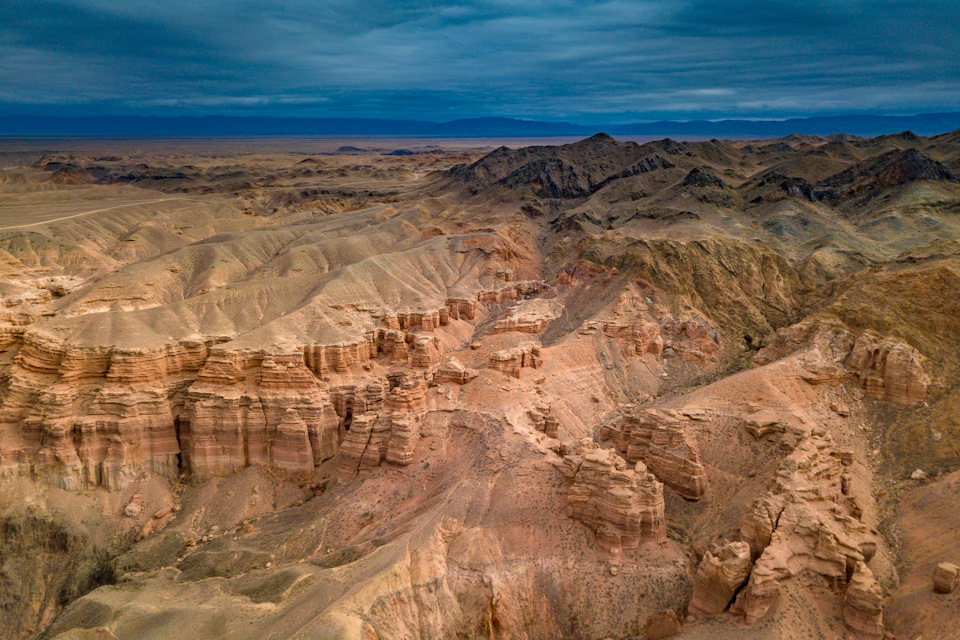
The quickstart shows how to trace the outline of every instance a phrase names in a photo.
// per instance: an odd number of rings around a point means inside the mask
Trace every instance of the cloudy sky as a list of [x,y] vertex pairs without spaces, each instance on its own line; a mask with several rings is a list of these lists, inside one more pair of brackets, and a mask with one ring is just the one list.
[[827,0],[750,2],[742,0],[597,1],[505,0],[451,2],[352,0],[0,0],[0,114],[88,115],[92,114],[349,116],[443,120],[462,117],[497,116],[610,123],[666,118],[769,117],[857,113],[900,114],[960,110],[960,0]]

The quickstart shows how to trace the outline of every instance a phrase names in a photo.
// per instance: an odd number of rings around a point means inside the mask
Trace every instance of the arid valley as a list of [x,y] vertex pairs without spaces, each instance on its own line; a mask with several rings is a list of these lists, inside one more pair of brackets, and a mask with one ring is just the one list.
[[487,141],[133,140],[5,140],[0,155],[0,626],[4,638],[135,639],[663,638],[958,638],[960,597],[960,198],[960,133],[925,138],[905,133],[868,139],[843,135],[744,141],[618,141],[604,134],[552,146]]

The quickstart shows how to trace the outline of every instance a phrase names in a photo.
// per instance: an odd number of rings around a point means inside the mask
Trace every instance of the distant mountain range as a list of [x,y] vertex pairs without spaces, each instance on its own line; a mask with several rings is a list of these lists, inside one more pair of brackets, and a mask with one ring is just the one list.
[[185,137],[278,136],[492,138],[507,137],[570,137],[588,136],[601,131],[617,136],[654,136],[731,138],[746,137],[778,137],[792,134],[823,135],[841,133],[863,136],[872,136],[909,131],[922,135],[933,135],[960,129],[960,112],[902,116],[852,115],[771,120],[667,121],[613,125],[593,125],[500,118],[461,119],[445,122],[348,118],[302,118],[218,116],[190,117],[101,116],[81,117],[23,116],[0,116],[0,136],[82,136]]

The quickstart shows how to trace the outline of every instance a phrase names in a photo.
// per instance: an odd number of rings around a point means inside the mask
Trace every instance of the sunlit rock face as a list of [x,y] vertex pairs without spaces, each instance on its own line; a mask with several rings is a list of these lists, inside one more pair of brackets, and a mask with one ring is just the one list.
[[569,484],[567,491],[568,515],[583,522],[595,532],[598,545],[616,559],[626,550],[635,549],[643,541],[665,542],[666,538],[666,523],[664,514],[663,485],[639,462],[631,467],[621,457],[610,451],[597,448],[587,443],[578,443],[574,453],[565,456],[560,469]]

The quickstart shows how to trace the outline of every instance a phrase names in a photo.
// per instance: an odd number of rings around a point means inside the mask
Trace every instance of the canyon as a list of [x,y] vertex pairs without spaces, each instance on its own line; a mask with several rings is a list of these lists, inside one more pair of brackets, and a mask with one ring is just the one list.
[[591,638],[951,638],[959,615],[960,520],[960,131],[928,138],[905,133],[866,139],[847,135],[743,141],[618,141],[604,134],[553,146],[363,141],[25,141],[0,155],[0,625],[9,638]]

